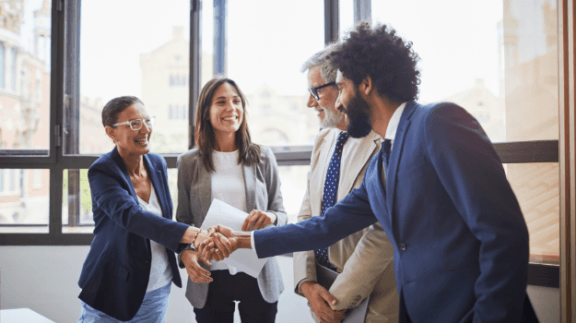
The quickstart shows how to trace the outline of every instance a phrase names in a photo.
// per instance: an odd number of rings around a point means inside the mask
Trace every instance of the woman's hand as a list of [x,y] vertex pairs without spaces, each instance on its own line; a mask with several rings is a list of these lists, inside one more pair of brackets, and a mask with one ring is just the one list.
[[213,281],[210,271],[205,269],[200,266],[199,261],[201,261],[208,266],[211,267],[212,265],[208,260],[208,259],[198,252],[193,250],[186,250],[181,254],[181,259],[185,266],[188,274],[191,280],[197,283],[208,283]]
[[247,231],[258,230],[263,228],[269,224],[275,223],[276,219],[276,214],[269,212],[265,212],[257,210],[253,210],[247,217],[244,222],[242,226],[242,231]]
[[218,260],[218,261],[228,257],[234,251],[239,248],[237,240],[234,236],[233,232],[230,228],[219,225],[208,230],[210,239],[203,242],[195,249],[208,259]]

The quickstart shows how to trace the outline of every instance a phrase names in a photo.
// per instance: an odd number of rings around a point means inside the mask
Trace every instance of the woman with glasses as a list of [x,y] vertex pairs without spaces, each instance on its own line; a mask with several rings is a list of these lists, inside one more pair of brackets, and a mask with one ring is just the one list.
[[[219,77],[211,80],[203,87],[198,100],[196,118],[196,147],[178,157],[178,206],[176,214],[177,221],[200,227],[213,199],[217,198],[249,214],[242,227],[244,231],[261,229],[270,224],[282,225],[287,223],[287,216],[283,207],[277,163],[271,150],[252,143],[246,119],[246,98],[233,80]],[[242,322],[256,322],[267,323],[275,321],[278,298],[284,287],[276,258],[269,259],[256,279],[220,261],[210,263],[192,248],[188,248],[179,255],[189,275],[186,296],[194,308],[196,322],[233,323],[235,301],[239,301],[239,312]],[[222,260],[217,250],[215,260]]]
[[168,185],[166,161],[160,156],[150,152],[150,141],[154,120],[146,111],[142,102],[137,97],[119,97],[108,102],[102,110],[102,121],[106,134],[115,142],[115,149],[101,156],[90,168],[88,174],[91,191],[95,227],[93,240],[79,279],[81,312],[78,322],[164,322],[172,281],[181,288],[181,281],[174,253],[183,250],[188,243],[199,243],[208,237],[207,233],[191,226],[171,220],[173,208]]

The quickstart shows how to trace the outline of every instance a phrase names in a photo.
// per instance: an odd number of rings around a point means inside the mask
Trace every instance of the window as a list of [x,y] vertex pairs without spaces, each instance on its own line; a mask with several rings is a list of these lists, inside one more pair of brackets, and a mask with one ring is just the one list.
[[5,87],[5,76],[6,62],[6,58],[5,47],[4,42],[0,43],[0,88],[4,89]]
[[[280,166],[285,205],[293,221],[301,200],[313,140],[318,131],[317,115],[305,106],[308,98],[306,74],[300,72],[301,65],[330,40],[330,33],[341,38],[361,16],[389,23],[404,37],[412,41],[421,58],[422,79],[420,101],[424,103],[442,100],[455,101],[475,115],[497,147],[506,165],[507,174],[525,214],[531,236],[531,260],[542,263],[558,263],[558,206],[561,202],[558,192],[558,127],[559,83],[558,40],[557,4],[551,0],[524,3],[519,1],[498,1],[480,4],[451,0],[430,3],[423,0],[412,3],[362,0],[315,1],[297,0],[288,2],[261,0],[203,2],[166,0],[160,12],[157,4],[134,0],[124,1],[103,0],[95,1],[63,1],[63,15],[56,16],[58,29],[52,31],[52,3],[47,7],[40,1],[25,1],[19,19],[0,27],[0,89],[10,89],[0,93],[0,160],[0,231],[4,233],[41,233],[31,240],[25,235],[7,235],[2,241],[6,244],[87,244],[91,241],[92,222],[87,170],[97,157],[115,146],[105,134],[101,122],[101,108],[112,98],[125,95],[141,97],[149,114],[157,117],[152,143],[154,152],[163,153],[168,163],[174,202],[177,155],[193,146],[194,111],[199,90],[213,75],[223,74],[235,80],[248,98],[248,115],[253,141],[272,146]],[[307,24],[294,23],[294,15]],[[130,25],[124,22],[127,16],[132,18]],[[57,55],[52,66],[51,54]]]
[[11,61],[10,68],[10,89],[13,91],[17,90],[16,89],[16,82],[17,68],[16,64],[17,60],[17,48],[13,47],[11,50],[11,58],[10,63]]

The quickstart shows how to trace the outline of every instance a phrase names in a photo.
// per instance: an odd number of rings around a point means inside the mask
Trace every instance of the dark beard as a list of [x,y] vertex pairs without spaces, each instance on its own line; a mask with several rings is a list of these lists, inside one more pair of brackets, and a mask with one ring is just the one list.
[[346,107],[346,112],[348,116],[349,122],[347,128],[348,133],[351,137],[356,138],[361,138],[366,136],[370,133],[372,129],[371,120],[371,111],[369,106],[367,102],[356,93],[349,101]]

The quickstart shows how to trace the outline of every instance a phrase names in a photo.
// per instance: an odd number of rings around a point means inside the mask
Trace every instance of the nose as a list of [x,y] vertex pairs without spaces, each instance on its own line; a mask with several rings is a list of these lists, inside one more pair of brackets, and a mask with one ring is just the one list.
[[310,108],[315,107],[319,104],[318,103],[312,95],[311,93],[309,96],[309,98],[307,104],[307,106]]
[[152,126],[149,127],[146,122],[143,122],[143,123],[142,127],[141,127],[139,132],[144,133],[150,133],[152,130]]

